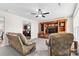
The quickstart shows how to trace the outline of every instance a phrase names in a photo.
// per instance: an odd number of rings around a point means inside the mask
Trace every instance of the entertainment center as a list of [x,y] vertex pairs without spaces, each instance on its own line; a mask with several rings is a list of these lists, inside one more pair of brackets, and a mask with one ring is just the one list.
[[66,23],[67,19],[59,19],[61,20],[56,20],[52,21],[44,22],[39,23],[39,32],[38,37],[41,38],[48,38],[49,34],[54,33],[58,33],[67,31],[66,30]]

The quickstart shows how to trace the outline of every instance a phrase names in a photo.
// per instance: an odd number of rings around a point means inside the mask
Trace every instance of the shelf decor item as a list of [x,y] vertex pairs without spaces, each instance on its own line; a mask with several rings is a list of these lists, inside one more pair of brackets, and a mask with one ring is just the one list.
[[64,26],[66,24],[63,22],[59,24],[61,25],[59,26]]

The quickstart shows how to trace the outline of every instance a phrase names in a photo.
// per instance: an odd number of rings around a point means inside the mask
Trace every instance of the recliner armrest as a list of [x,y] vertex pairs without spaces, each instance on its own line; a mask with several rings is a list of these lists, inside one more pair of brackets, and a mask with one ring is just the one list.
[[36,43],[32,41],[29,41],[24,44],[27,46],[34,44]]
[[46,40],[46,44],[49,48],[50,45],[49,40]]

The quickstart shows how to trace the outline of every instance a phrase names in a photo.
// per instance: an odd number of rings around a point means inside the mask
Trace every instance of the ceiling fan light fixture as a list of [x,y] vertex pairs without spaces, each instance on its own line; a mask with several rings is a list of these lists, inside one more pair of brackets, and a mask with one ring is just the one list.
[[38,15],[40,17],[43,15],[40,15],[42,14]]
[[38,12],[38,9],[36,7],[36,12]]
[[44,16],[51,13],[47,12],[43,13],[41,9],[36,9],[36,13],[32,12],[34,13],[30,13],[37,16],[35,17],[46,17]]

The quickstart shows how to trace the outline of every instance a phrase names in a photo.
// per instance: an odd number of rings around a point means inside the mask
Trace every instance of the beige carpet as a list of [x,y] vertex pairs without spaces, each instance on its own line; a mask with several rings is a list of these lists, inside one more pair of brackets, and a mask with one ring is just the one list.
[[[29,56],[49,56],[48,48],[45,43],[46,39],[38,38],[33,40],[36,41],[36,50],[30,54],[26,55]],[[21,54],[19,53],[14,49],[9,46],[4,46],[6,47],[0,47],[0,56],[21,56]],[[74,54],[71,55],[76,56]]]

